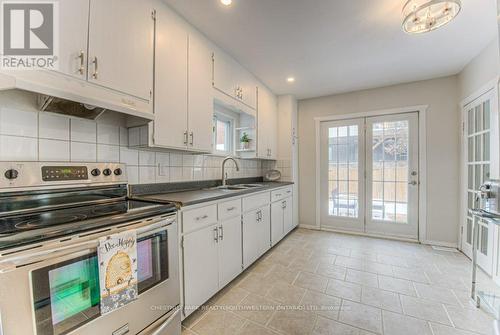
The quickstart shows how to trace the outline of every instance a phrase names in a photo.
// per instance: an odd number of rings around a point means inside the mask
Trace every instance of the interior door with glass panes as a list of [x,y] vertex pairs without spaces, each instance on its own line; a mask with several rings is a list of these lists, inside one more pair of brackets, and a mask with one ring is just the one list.
[[477,199],[480,186],[486,181],[490,179],[491,161],[491,119],[492,115],[491,111],[493,94],[487,94],[467,105],[464,109],[464,156],[466,161],[465,168],[465,190],[462,191],[465,197],[464,202],[467,206],[462,206],[464,222],[462,222],[462,251],[471,258],[472,256],[472,233],[473,219],[477,227],[478,239],[477,252],[477,261],[479,266],[488,273],[491,274],[493,261],[493,247],[494,227],[486,221],[472,216],[469,210],[478,207]]
[[418,113],[406,113],[402,114],[366,118],[366,232],[373,234],[386,235],[408,238],[418,240],[418,234],[419,161],[418,140]]
[[320,173],[320,190],[321,194],[320,207],[320,218],[322,228],[326,228],[338,230],[364,232],[364,118],[331,122],[321,122],[320,131],[321,164]]

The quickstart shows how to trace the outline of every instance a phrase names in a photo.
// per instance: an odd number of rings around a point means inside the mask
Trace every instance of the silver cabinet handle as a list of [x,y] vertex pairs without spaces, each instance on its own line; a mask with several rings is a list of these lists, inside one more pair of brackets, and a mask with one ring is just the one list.
[[196,219],[194,220],[198,221],[203,220],[208,218],[208,215],[204,214],[206,215],[204,215],[200,217],[196,217]]
[[282,203],[282,207],[284,210],[287,206],[286,201],[283,201]]
[[93,61],[92,62],[94,65],[94,72],[92,76],[95,79],[99,78],[98,77],[98,60],[97,56],[95,56]]
[[193,146],[194,142],[194,132],[191,131],[189,135],[190,137],[190,145]]
[[419,183],[416,181],[412,181],[408,183],[408,184],[412,186],[415,186]]
[[236,209],[236,207],[229,207],[231,208],[227,208],[227,212],[228,212],[232,211]]
[[219,237],[221,241],[223,240],[224,236],[223,226],[221,225],[219,228]]
[[80,66],[78,70],[78,74],[79,72],[82,76],[84,74],[84,70],[85,70],[84,64],[85,54],[83,50],[80,50],[79,54],[77,58],[81,59],[80,60]]
[[214,235],[214,240],[217,244],[219,240],[218,230],[219,231],[218,227],[216,227],[213,229]]
[[188,132],[186,131],[183,133],[184,137],[184,144],[187,145],[188,143]]

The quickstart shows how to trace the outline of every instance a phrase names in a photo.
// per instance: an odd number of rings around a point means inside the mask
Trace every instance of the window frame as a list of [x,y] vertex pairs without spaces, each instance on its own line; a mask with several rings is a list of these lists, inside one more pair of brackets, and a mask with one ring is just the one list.
[[[223,155],[225,156],[232,155],[233,151],[234,141],[234,128],[235,120],[230,116],[226,114],[219,111],[216,111],[213,116],[213,123],[212,146],[212,153],[215,155]],[[226,136],[227,137],[225,143],[227,146],[227,150],[217,150],[217,121],[221,122],[229,124],[228,125]]]

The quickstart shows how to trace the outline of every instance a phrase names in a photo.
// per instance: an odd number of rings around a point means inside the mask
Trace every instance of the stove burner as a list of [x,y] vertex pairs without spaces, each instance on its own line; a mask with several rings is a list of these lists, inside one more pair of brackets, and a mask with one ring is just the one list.
[[24,221],[19,222],[14,225],[14,228],[18,230],[28,230],[42,228],[49,225],[52,226],[69,223],[76,221],[83,220],[87,218],[87,216],[83,214],[73,214],[75,215],[68,214],[48,213],[44,213],[36,217],[32,217],[28,218]]

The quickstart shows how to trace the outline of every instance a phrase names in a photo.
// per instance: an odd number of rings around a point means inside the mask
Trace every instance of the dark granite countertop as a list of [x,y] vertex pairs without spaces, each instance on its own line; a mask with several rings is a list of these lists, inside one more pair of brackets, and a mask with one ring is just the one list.
[[231,180],[229,184],[257,184],[262,186],[239,190],[230,190],[217,188],[221,184],[216,181],[211,181],[180,183],[176,183],[149,185],[135,186],[131,187],[131,191],[130,198],[140,200],[144,200],[163,203],[168,202],[172,202],[176,203],[178,207],[183,207],[222,199],[240,196],[248,194],[261,192],[294,184],[291,182],[263,182],[262,180],[248,179],[243,180]]

